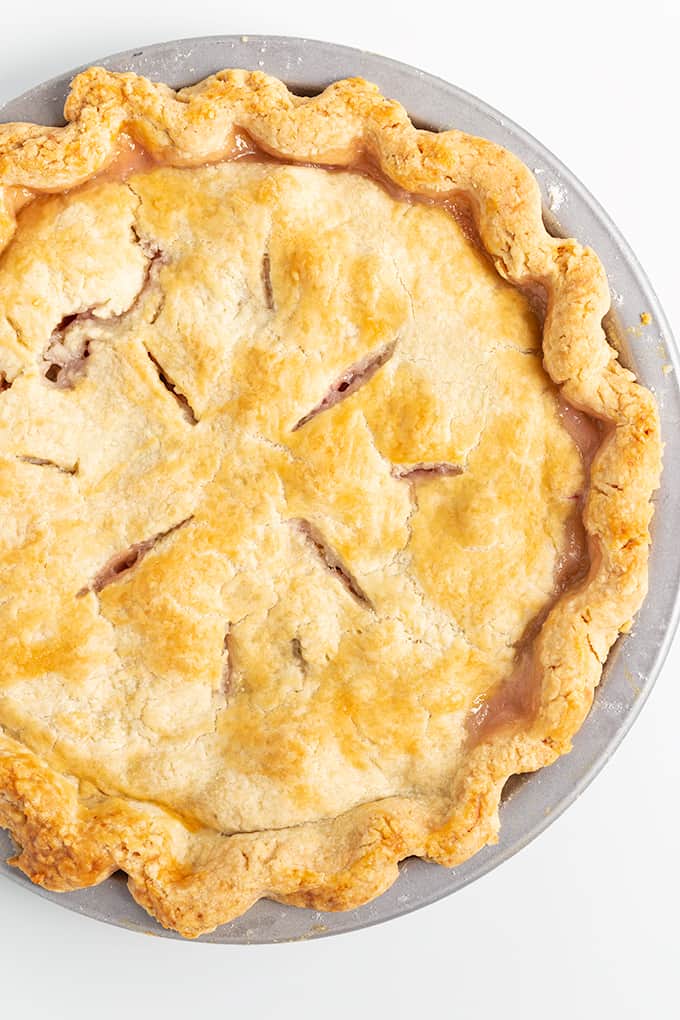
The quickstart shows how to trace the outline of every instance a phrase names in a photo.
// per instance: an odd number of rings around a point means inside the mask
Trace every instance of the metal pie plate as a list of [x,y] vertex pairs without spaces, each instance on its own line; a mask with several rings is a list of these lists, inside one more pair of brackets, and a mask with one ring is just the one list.
[[[605,764],[637,716],[666,657],[677,620],[680,573],[680,548],[672,508],[674,475],[680,468],[680,391],[678,387],[676,354],[668,325],[649,282],[619,231],[581,183],[542,145],[495,110],[455,86],[409,66],[362,51],[304,39],[260,36],[217,36],[163,43],[93,61],[113,70],[135,72],[177,87],[189,85],[216,71],[228,67],[260,69],[285,81],[295,92],[313,95],[335,79],[359,75],[376,82],[385,94],[402,102],[417,125],[437,129],[453,127],[493,140],[512,150],[536,173],[546,205],[559,214],[559,231],[590,245],[598,252],[608,273],[620,335],[634,337],[634,355],[624,342],[621,357],[656,394],[662,418],[665,471],[654,517],[649,592],[631,633],[621,638],[611,653],[591,712],[575,740],[572,752],[541,772],[509,781],[502,803],[500,841],[452,871],[414,858],[403,862],[399,879],[385,894],[361,908],[343,913],[323,913],[260,901],[244,915],[198,940],[216,943],[268,943],[312,938],[354,930],[393,918],[447,896],[491,870],[526,845],[575,800]],[[133,902],[121,874],[95,887],[61,895],[42,890],[4,862],[14,849],[7,833],[0,829],[0,872],[41,896],[73,911],[131,930],[179,939],[177,934],[166,931]],[[0,108],[0,120],[58,124],[73,71],[36,87]],[[640,329],[640,313],[649,312],[653,324]]]

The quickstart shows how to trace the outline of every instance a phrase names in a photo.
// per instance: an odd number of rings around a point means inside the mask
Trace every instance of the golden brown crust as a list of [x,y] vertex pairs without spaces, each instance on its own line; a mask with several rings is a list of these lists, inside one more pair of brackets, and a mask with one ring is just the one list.
[[[535,646],[541,699],[534,720],[520,731],[492,731],[466,757],[447,796],[397,796],[358,806],[328,821],[312,821],[277,830],[225,835],[187,821],[152,803],[107,795],[60,772],[7,731],[0,738],[0,819],[22,848],[15,862],[35,881],[60,891],[98,882],[120,867],[129,874],[131,893],[165,925],[193,937],[239,914],[262,895],[318,909],[350,909],[383,891],[396,878],[398,861],[414,853],[453,866],[496,838],[500,792],[509,775],[539,768],[567,751],[588,710],[609,648],[640,606],[645,593],[651,495],[658,483],[661,451],[654,398],[619,363],[600,325],[610,302],[604,272],[596,256],[573,240],[552,239],[542,225],[539,190],[527,169],[509,153],[488,142],[453,131],[435,134],[413,128],[403,109],[360,78],[338,82],[312,100],[292,96],[283,84],[262,74],[228,70],[179,93],[129,74],[118,75],[94,68],[75,78],[66,106],[66,128],[8,125],[0,128],[0,245],[5,246],[14,232],[18,190],[63,191],[94,175],[114,159],[123,132],[171,165],[188,166],[231,155],[243,130],[261,147],[291,161],[350,166],[360,155],[371,157],[390,180],[410,193],[438,197],[462,193],[472,202],[479,235],[499,274],[517,286],[542,284],[549,298],[542,343],[545,369],[569,402],[614,425],[594,460],[584,519],[595,553],[588,582],[566,593],[551,610]],[[8,333],[6,370],[21,364],[20,336]]]

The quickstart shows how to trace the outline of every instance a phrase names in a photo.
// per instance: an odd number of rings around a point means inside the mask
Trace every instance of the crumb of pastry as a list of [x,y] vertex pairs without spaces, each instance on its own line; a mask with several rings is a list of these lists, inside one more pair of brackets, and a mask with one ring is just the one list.
[[547,189],[548,193],[548,199],[549,209],[554,213],[558,212],[564,203],[567,197],[566,191],[561,185],[555,184],[550,184]]

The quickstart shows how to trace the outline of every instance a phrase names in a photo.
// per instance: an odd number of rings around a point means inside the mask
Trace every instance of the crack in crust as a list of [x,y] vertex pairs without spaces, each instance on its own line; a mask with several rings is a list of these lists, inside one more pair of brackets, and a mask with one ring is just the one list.
[[76,324],[94,320],[91,308],[86,311],[65,316],[52,332],[50,339],[41,357],[45,365],[44,378],[60,389],[72,389],[84,374],[86,369],[86,361],[90,355],[91,339],[83,339],[75,351],[65,345],[70,328]]
[[[120,322],[136,309],[149,289],[157,284],[158,268],[164,261],[163,253],[157,245],[141,237],[133,223],[131,229],[134,240],[148,260],[143,280],[139,289],[128,307],[116,315],[104,316],[98,314],[98,309],[93,307],[66,315],[53,330],[42,357],[45,366],[43,374],[45,379],[60,389],[72,389],[85,374],[93,337],[80,337],[76,345],[68,344],[71,333],[80,325],[90,323],[100,331],[105,331],[107,327]],[[181,404],[184,398],[169,385],[159,368],[160,378]],[[182,406],[189,421],[194,414],[186,401]],[[160,312],[160,305],[154,315],[153,322]]]
[[262,149],[292,161],[347,167],[364,155],[395,186],[429,199],[468,195],[476,232],[500,276],[522,288],[540,283],[548,297],[543,334],[543,365],[568,402],[617,427],[593,459],[584,517],[588,535],[600,545],[601,559],[584,585],[563,595],[551,610],[535,643],[535,663],[540,684],[534,721],[521,731],[506,729],[477,744],[445,797],[393,798],[361,806],[336,819],[275,832],[220,837],[209,831],[191,831],[168,813],[113,797],[90,805],[73,784],[16,741],[0,734],[0,823],[9,827],[21,849],[14,862],[33,880],[57,890],[97,883],[120,867],[128,873],[133,896],[167,926],[194,937],[240,914],[261,896],[317,909],[350,909],[379,894],[396,879],[398,861],[413,853],[452,867],[497,838],[500,793],[509,775],[539,768],[565,752],[586,715],[601,674],[600,660],[638,609],[645,594],[652,493],[658,484],[661,454],[655,400],[618,361],[601,328],[610,301],[604,271],[595,254],[572,239],[552,238],[543,227],[539,189],[523,163],[500,147],[454,130],[436,134],[414,128],[401,105],[383,97],[375,86],[357,78],[334,83],[318,97],[294,97],[282,83],[259,72],[224,71],[178,93],[140,77],[93,68],[76,77],[65,108],[66,128],[22,124],[0,127],[0,248],[10,239],[15,228],[13,193],[23,187],[38,193],[75,187],[112,161],[123,132],[167,163],[183,167],[237,154],[242,130]]

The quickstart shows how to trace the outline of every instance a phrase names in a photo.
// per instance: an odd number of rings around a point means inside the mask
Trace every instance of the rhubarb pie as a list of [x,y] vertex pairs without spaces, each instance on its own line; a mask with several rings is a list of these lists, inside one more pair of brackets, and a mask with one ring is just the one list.
[[455,131],[417,131],[401,106],[361,79],[339,81],[314,98],[300,98],[266,74],[229,70],[178,92],[140,77],[92,68],[74,79],[63,128],[11,123],[0,128],[0,817],[18,845],[14,865],[52,891],[92,886],[121,869],[136,900],[164,924],[191,938],[233,918],[262,897],[322,910],[352,909],[385,891],[411,854],[452,867],[497,838],[500,794],[509,776],[546,766],[567,750],[586,715],[611,646],[630,623],[645,594],[652,493],[659,482],[660,446],[655,400],[621,364],[601,325],[610,302],[604,269],[591,249],[546,233],[536,181],[518,159],[492,143]]

